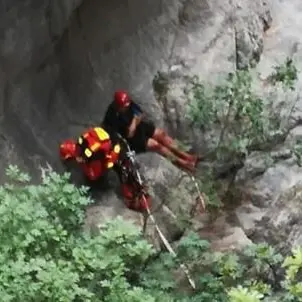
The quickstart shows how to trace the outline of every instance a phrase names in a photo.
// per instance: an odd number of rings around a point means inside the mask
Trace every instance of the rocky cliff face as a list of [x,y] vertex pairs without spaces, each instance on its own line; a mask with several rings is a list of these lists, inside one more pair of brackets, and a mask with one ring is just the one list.
[[0,88],[1,120],[1,154],[3,165],[9,160],[29,169],[35,174],[40,160],[45,159],[54,165],[57,160],[53,153],[57,146],[59,137],[58,132],[59,128],[54,125],[61,125],[65,115],[68,114],[68,101],[66,104],[66,94],[60,81],[60,63],[57,58],[55,52],[61,41],[63,32],[68,28],[70,15],[81,1],[15,1],[2,1],[0,9],[0,29],[1,33],[0,60]]
[[[199,133],[190,133],[183,118],[184,104],[182,96],[183,80],[186,75],[198,74],[204,79],[215,81],[217,76],[247,65],[259,63],[259,71],[266,74],[272,65],[295,49],[295,57],[299,57],[302,7],[298,0],[274,2],[272,7],[262,0],[204,1],[190,0],[140,1],[98,0],[72,1],[16,1],[2,2],[0,9],[1,36],[0,53],[1,157],[2,165],[8,161],[19,164],[38,176],[38,167],[46,161],[58,171],[62,168],[56,156],[59,142],[66,137],[77,135],[82,128],[73,121],[96,122],[101,119],[115,89],[120,88],[129,89],[159,126],[165,126],[180,139],[188,139],[196,142],[195,147],[202,149]],[[225,236],[227,246],[243,238],[245,242],[249,242],[239,226],[246,230],[246,219],[250,219],[249,228],[255,229],[254,220],[266,215],[263,209],[274,205],[270,203],[275,197],[270,195],[263,199],[264,191],[269,190],[276,194],[296,183],[301,172],[297,167],[293,168],[285,162],[279,163],[248,181],[250,196],[258,196],[250,199],[252,214],[246,218],[246,210],[242,207],[237,210],[238,217],[237,226],[231,225],[227,234],[219,234],[218,239]],[[149,172],[148,176],[153,185],[157,201],[167,199],[168,193],[163,191],[162,183],[169,185],[177,183],[177,179],[167,182],[171,177],[178,178],[178,171],[157,156],[141,157]],[[92,223],[120,213],[140,223],[138,215],[126,211],[114,192],[108,192],[101,197],[101,205],[96,205],[88,211],[94,213],[87,222]],[[191,195],[183,181],[178,186],[178,198],[170,198],[167,204],[176,214],[189,209],[193,202],[187,197]],[[152,84],[157,71],[165,75],[170,89],[163,104]],[[174,215],[167,209],[157,217],[166,222],[166,233],[171,225],[175,226]],[[281,170],[292,179],[285,186]],[[225,228],[226,222],[217,222],[218,229]],[[273,18],[273,28],[265,34],[272,22],[271,11]],[[185,209],[180,208],[180,204],[189,204]],[[245,185],[247,180],[244,175],[242,180]]]
[[[289,134],[283,144],[276,146],[272,152],[256,152],[247,159],[244,167],[237,176],[237,180],[246,194],[244,198],[244,205],[238,208],[236,215],[247,234],[254,240],[259,241],[264,240],[277,244],[282,249],[287,250],[294,246],[302,245],[300,220],[301,200],[300,193],[302,172],[300,162],[295,160],[296,156],[292,149],[293,143],[301,139],[301,126],[296,126]],[[301,71],[301,35],[302,25],[301,21],[302,9],[300,1],[279,1],[272,6],[273,25],[265,37],[263,53],[257,68],[264,78],[271,70],[271,65],[280,63],[287,56],[292,57],[297,67]],[[301,116],[301,73],[300,73],[295,92],[287,96],[288,102],[296,97],[296,110],[294,116],[299,120]]]

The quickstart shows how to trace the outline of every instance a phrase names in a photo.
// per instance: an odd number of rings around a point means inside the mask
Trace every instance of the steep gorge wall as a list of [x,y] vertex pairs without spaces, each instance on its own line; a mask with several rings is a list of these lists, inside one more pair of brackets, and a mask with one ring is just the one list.
[[[34,175],[39,176],[38,165],[47,161],[58,170],[62,168],[57,157],[58,143],[65,138],[79,134],[83,127],[75,125],[72,121],[96,122],[101,119],[115,89],[122,88],[130,90],[134,98],[138,99],[150,116],[159,125],[164,125],[179,138],[186,138],[188,132],[183,117],[185,103],[181,97],[183,76],[197,74],[206,80],[215,81],[216,77],[260,59],[264,45],[264,31],[269,28],[271,21],[270,13],[265,1],[229,0],[202,1],[198,0],[158,0],[142,1],[138,0],[124,1],[115,0],[55,1],[30,0],[26,1],[3,1],[0,7],[0,105],[1,121],[0,144],[1,166],[13,162],[29,169]],[[178,175],[178,171],[159,157],[149,155],[144,157],[144,163],[149,167],[147,175],[150,180],[158,184]],[[156,100],[152,85],[152,81],[157,71],[165,72],[170,80],[171,93],[166,100],[169,106],[165,108]],[[101,217],[125,213],[124,206],[112,195],[107,195],[101,200],[108,208],[95,208],[97,221]],[[177,211],[178,207],[190,203],[187,197],[191,195],[182,185],[178,186],[178,199],[170,200],[172,209]],[[242,240],[244,233],[240,231],[235,241]],[[194,139],[200,147],[198,132]],[[164,187],[158,186],[158,192],[163,191]]]
[[[61,63],[64,69],[64,84],[72,101],[80,107],[88,103],[87,113],[93,112],[102,115],[105,107],[112,98],[112,92],[118,88],[129,89],[144,107],[153,119],[162,125],[165,112],[161,112],[161,108],[154,96],[152,81],[157,71],[186,75],[191,74],[197,74],[204,78],[210,79],[233,70],[237,67],[241,67],[253,60],[259,60],[263,47],[263,32],[269,26],[271,21],[268,9],[262,0],[258,0],[251,4],[247,1],[211,1],[185,0],[148,1],[142,2],[138,0],[123,2],[117,0],[105,2],[100,6],[97,0],[86,0],[78,10],[62,44],[62,49],[60,53]],[[180,128],[174,134],[179,134]],[[188,129],[182,129],[185,133]]]
[[[1,166],[5,168],[6,162],[16,163],[31,170],[33,174],[37,173],[38,164],[44,159],[54,165],[57,160],[55,156],[59,137],[57,133],[57,127],[64,118],[64,114],[68,111],[64,89],[60,82],[60,66],[55,54],[56,48],[60,43],[62,34],[68,25],[71,13],[80,3],[80,1],[2,1],[0,8],[0,89],[1,140],[0,144]],[[52,106],[58,103],[58,108]]]
[[[159,124],[163,124],[163,115],[153,93],[151,81],[158,70],[168,71],[179,66],[185,71],[196,72],[204,76],[234,69],[236,62],[236,46],[234,20],[243,20],[248,16],[258,24],[263,12],[258,14],[258,7],[248,5],[246,1],[237,1],[233,3],[226,1],[175,1],[171,0],[159,1],[108,1],[86,0],[82,5],[80,0],[70,1],[16,1],[3,1],[0,10],[0,95],[1,131],[2,135],[1,152],[3,163],[8,160],[22,164],[34,171],[39,162],[45,160],[58,169],[59,165],[54,154],[57,150],[58,142],[68,135],[75,135],[80,130],[70,124],[69,119],[89,119],[92,115],[94,121],[101,118],[114,90],[118,88],[128,88],[143,104],[150,114]],[[262,23],[256,29],[258,37],[254,38],[256,47],[261,46]]]

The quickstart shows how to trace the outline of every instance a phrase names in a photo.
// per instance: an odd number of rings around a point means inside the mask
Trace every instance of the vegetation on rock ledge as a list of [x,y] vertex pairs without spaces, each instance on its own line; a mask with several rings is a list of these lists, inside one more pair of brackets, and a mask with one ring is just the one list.
[[[188,117],[191,122],[193,127],[197,127],[205,134],[209,135],[211,143],[209,153],[213,155],[216,160],[227,161],[235,159],[243,161],[249,153],[255,150],[269,149],[275,147],[276,143],[280,142],[292,127],[291,120],[295,106],[296,98],[288,103],[281,102],[278,104],[275,93],[265,97],[256,93],[253,87],[254,81],[251,70],[240,70],[229,74],[226,80],[221,84],[213,86],[203,84],[197,76],[191,77],[185,90],[189,105],[188,113]],[[291,60],[287,59],[286,64],[275,67],[275,71],[268,77],[268,80],[273,86],[280,82],[285,90],[294,88],[294,84],[297,79],[297,71],[293,65]],[[257,87],[262,87],[259,83]]]
[[[299,124],[301,124],[301,120],[295,120],[296,103],[300,96],[292,96],[295,89],[294,85],[298,77],[298,72],[291,59],[287,59],[284,64],[275,67],[271,75],[267,76],[265,87],[255,76],[255,70],[238,70],[234,73],[230,73],[222,83],[215,85],[205,84],[196,76],[189,78],[185,91],[188,102],[188,108],[187,117],[193,128],[198,129],[205,138],[208,150],[207,159],[219,167],[223,166],[227,167],[223,173],[230,176],[231,181],[235,179],[237,171],[243,167],[246,158],[254,151],[265,151],[269,153],[285,141],[292,129]],[[215,194],[215,190],[218,186],[215,169],[212,167],[200,181],[201,186],[206,195],[210,195],[208,204],[220,205],[219,200]],[[301,143],[295,142],[290,150],[299,164],[301,156]],[[278,93],[283,94],[281,101]],[[270,162],[274,162],[273,158]]]
[[[300,271],[302,267],[302,249],[294,250],[293,255],[285,258],[265,244],[252,246],[239,253],[212,253],[209,243],[198,238],[193,232],[179,242],[177,248],[179,259],[175,261],[167,252],[157,256],[153,248],[147,242],[135,226],[118,218],[107,223],[100,233],[92,233],[84,230],[85,207],[94,201],[86,197],[86,188],[77,188],[69,183],[69,174],[61,175],[51,172],[42,177],[42,183],[38,185],[29,185],[30,177],[11,165],[7,171],[10,181],[0,187],[0,210],[2,219],[0,227],[2,241],[0,255],[0,285],[1,301],[67,301],[147,302],[168,301],[193,302],[231,301],[235,302],[282,301],[302,301],[302,283]],[[188,262],[197,284],[196,292],[187,292],[186,279],[176,281],[178,261]]]

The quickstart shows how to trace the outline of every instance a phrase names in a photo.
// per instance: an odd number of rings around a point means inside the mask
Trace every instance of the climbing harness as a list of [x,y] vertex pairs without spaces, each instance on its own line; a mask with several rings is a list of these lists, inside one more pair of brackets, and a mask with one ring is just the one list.
[[[170,244],[160,229],[154,217],[149,208],[145,195],[144,191],[141,197],[145,204],[146,212],[147,215],[145,215],[144,219],[143,234],[145,230],[147,223],[147,219],[149,216],[151,220],[154,225],[157,232],[164,245],[171,255],[175,258],[177,257],[176,253],[175,252]],[[141,187],[144,187],[144,182],[142,177],[138,169],[138,164],[135,157],[136,153],[132,150],[131,151],[130,147],[127,142],[123,137],[119,135],[120,138],[124,143],[127,149],[126,156],[131,164],[133,168],[132,170],[135,174],[136,178],[136,180]],[[186,276],[190,284],[193,289],[197,289],[194,281],[191,277],[188,268],[184,265],[186,264],[181,263],[180,268],[182,269]]]

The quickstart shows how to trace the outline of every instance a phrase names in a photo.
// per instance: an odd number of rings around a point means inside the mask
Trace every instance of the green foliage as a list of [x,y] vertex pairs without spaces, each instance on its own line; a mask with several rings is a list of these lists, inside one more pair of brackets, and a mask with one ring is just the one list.
[[260,302],[263,297],[263,294],[261,294],[258,292],[257,291],[245,288],[241,287],[243,286],[238,286],[236,289],[234,288],[231,289],[228,294],[231,302]]
[[160,99],[168,93],[169,85],[168,86],[169,82],[167,75],[162,72],[157,72],[152,82],[153,89],[158,99]]
[[268,78],[269,83],[273,85],[274,85],[279,82],[280,82],[286,87],[292,90],[294,90],[295,86],[295,83],[298,77],[298,71],[291,58],[287,58],[284,64],[282,64],[279,66],[274,67],[274,71]]
[[293,250],[293,255],[286,258],[283,264],[283,266],[286,270],[286,279],[283,285],[289,292],[289,296],[299,298],[301,301],[302,297],[302,280],[301,276],[302,268],[302,248],[300,247],[298,248]]
[[[20,171],[15,167],[9,167],[7,173],[11,180],[0,188],[0,210],[2,221],[0,228],[2,243],[0,249],[0,285],[1,301],[7,302],[30,301],[71,301],[138,302],[142,301],[151,302],[189,302],[294,301],[301,301],[302,295],[301,275],[302,263],[302,248],[294,250],[291,256],[284,257],[267,244],[252,245],[240,252],[217,253],[212,251],[209,242],[200,239],[199,235],[192,232],[180,240],[176,247],[177,259],[166,252],[157,255],[154,250],[142,237],[137,227],[119,218],[105,223],[99,233],[93,234],[83,229],[85,207],[93,202],[86,195],[86,188],[77,188],[68,183],[69,175],[65,174],[61,176],[55,173],[48,173],[39,185],[31,185],[29,176]],[[187,281],[179,272],[179,263],[188,263],[198,289],[189,293]]]
[[[286,138],[291,126],[291,120],[296,100],[276,103],[276,98],[271,95],[264,97],[255,92],[256,81],[252,70],[238,70],[233,73],[229,73],[226,79],[217,85],[204,84],[196,75],[190,78],[184,91],[188,102],[187,116],[193,128],[200,130],[208,150],[205,156],[207,160],[213,163],[210,169],[203,169],[203,175],[198,181],[207,198],[207,204],[217,206],[221,205],[217,192],[221,186],[213,176],[214,169],[217,176],[222,170],[222,174],[229,177],[231,183],[236,173],[243,165],[246,158],[251,152],[259,150],[271,150]],[[283,65],[275,67],[274,73],[269,77],[271,86],[282,81],[284,89],[293,89],[297,76],[297,70],[292,61],[288,58]],[[296,156],[297,162],[301,164],[301,148],[296,144],[292,151]],[[226,197],[221,193],[221,201]],[[225,190],[230,193],[229,189]]]
[[[194,233],[190,233],[180,241],[177,247],[177,253],[181,261],[188,261],[190,258],[190,267],[197,284],[197,291],[189,295],[178,290],[178,285],[169,275],[168,271],[176,268],[173,258],[168,255],[164,254],[152,263],[143,274],[144,285],[149,288],[151,295],[159,301],[165,297],[165,301],[174,301],[191,302],[195,301],[208,302],[215,301],[219,302],[272,301],[300,301],[301,297],[301,285],[296,276],[297,273],[302,267],[300,259],[301,249],[293,252],[293,256],[284,257],[278,253],[270,246],[266,244],[252,245],[239,252],[217,253],[213,253],[208,242],[200,239],[198,235]],[[282,267],[289,267],[284,276]],[[293,277],[291,283],[289,283],[289,275]]]
[[[216,181],[213,175],[213,171],[210,169],[208,169],[204,171],[202,175],[195,179],[200,190],[203,194],[204,202],[205,200],[206,205],[212,208],[219,208],[222,204],[221,200],[218,194],[218,193],[220,186],[219,182]],[[192,183],[190,186],[192,187],[192,192],[195,187],[196,186]],[[194,190],[195,194],[193,195],[196,195],[196,189]]]
[[[271,100],[264,99],[254,92],[253,84],[252,70],[240,70],[229,74],[227,78],[223,83],[214,86],[203,84],[197,76],[191,77],[185,90],[189,105],[187,115],[193,127],[197,127],[205,134],[209,136],[210,146],[209,153],[216,159],[226,162],[231,160],[240,162],[253,150],[261,149],[271,143],[272,148],[276,143],[275,138],[278,133],[285,133],[288,129],[288,123],[282,123],[282,109],[290,104],[282,103],[282,106],[274,106],[275,99]],[[295,81],[297,80],[297,70],[292,61],[288,59],[283,65],[275,67],[275,71],[269,78],[271,83],[282,82],[285,88],[293,89]]]
[[302,141],[301,139],[297,139],[292,149],[293,154],[295,158],[296,164],[300,167],[302,167]]
[[7,174],[12,180],[0,188],[0,211],[2,220],[0,227],[0,231],[2,242],[0,249],[0,289],[2,301],[113,301],[155,301],[152,297],[147,295],[142,288],[130,285],[129,278],[135,275],[153,251],[150,245],[140,238],[140,233],[135,226],[118,219],[107,223],[101,234],[95,235],[82,232],[85,215],[85,207],[92,202],[86,195],[86,187],[78,188],[68,183],[69,175],[65,174],[61,176],[55,173],[48,174],[42,181],[41,185],[32,185],[27,182],[31,179],[15,167],[9,167]]
[[246,157],[252,149],[267,143],[271,138],[272,134],[280,129],[280,114],[272,113],[266,105],[265,101],[252,92],[252,77],[250,71],[245,70],[241,70],[229,75],[225,83],[216,86],[212,88],[206,88],[196,76],[192,78],[186,91],[189,102],[189,107],[188,116],[194,126],[199,128],[205,132],[213,133],[211,137],[212,144],[210,153],[214,155],[216,160],[227,161],[236,159],[240,160]]

